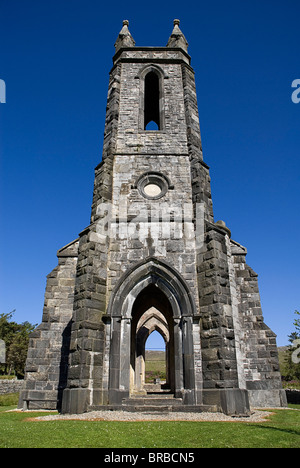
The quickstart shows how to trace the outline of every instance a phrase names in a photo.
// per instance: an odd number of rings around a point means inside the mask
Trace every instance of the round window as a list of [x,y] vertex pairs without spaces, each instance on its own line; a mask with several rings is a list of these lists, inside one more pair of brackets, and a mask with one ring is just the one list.
[[147,196],[151,197],[155,197],[160,195],[162,190],[161,190],[160,186],[159,186],[155,184],[149,183],[151,184],[147,184],[144,188],[144,192]]
[[159,173],[153,172],[149,172],[142,175],[138,180],[136,186],[140,193],[143,197],[152,200],[159,199],[165,195],[169,187],[169,182],[167,178]]

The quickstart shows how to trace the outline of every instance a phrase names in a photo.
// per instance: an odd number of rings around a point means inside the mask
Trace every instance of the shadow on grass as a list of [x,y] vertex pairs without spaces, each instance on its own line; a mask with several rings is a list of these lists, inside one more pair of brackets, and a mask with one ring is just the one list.
[[255,427],[259,429],[264,429],[282,432],[292,435],[300,436],[300,431],[293,429],[286,429],[278,427],[271,426],[265,425],[256,424]]

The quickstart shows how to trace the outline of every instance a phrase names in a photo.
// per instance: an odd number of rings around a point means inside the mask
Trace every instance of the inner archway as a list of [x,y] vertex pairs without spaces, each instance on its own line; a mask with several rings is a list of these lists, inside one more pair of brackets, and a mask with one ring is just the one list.
[[146,393],[145,386],[146,381],[145,374],[146,342],[153,331],[158,331],[164,340],[166,352],[165,353],[165,363],[166,385],[174,392],[175,379],[174,372],[174,333],[172,323],[172,308],[168,299],[162,291],[154,284],[150,284],[138,295],[133,305],[132,312],[131,341],[131,366],[130,393]]
[[167,367],[166,362],[166,356],[167,344],[159,331],[155,329],[149,336],[146,341],[145,350],[145,382],[146,386],[150,384],[156,384],[158,389],[160,385],[166,386]]

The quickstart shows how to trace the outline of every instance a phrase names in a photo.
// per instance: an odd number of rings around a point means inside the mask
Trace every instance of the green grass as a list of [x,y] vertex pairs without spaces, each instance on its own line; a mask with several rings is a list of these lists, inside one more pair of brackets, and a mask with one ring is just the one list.
[[70,448],[81,447],[92,448],[187,448],[215,447],[250,448],[300,448],[300,411],[287,410],[275,410],[269,421],[261,423],[217,422],[117,422],[95,421],[28,421],[28,418],[33,418],[46,413],[20,412],[6,412],[10,407],[0,407],[0,448]]
[[161,351],[152,351],[146,350],[145,371],[145,383],[153,383],[153,380],[159,378],[162,380],[166,380],[166,368],[165,353]]
[[288,404],[288,408],[289,407],[293,409],[299,409],[300,411],[300,404]]

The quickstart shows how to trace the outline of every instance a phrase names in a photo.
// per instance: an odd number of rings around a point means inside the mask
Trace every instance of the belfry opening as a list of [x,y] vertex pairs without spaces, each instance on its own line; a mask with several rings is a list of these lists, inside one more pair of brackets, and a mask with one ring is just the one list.
[[145,81],[144,85],[145,87],[144,94],[145,98],[144,107],[144,122],[145,130],[150,129],[155,129],[160,130],[160,115],[159,102],[160,98],[159,85],[159,77],[157,73],[151,70],[145,77]]

